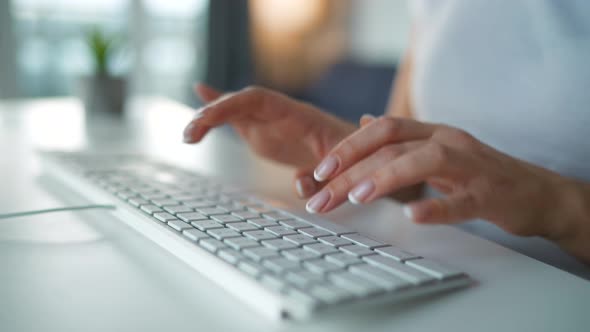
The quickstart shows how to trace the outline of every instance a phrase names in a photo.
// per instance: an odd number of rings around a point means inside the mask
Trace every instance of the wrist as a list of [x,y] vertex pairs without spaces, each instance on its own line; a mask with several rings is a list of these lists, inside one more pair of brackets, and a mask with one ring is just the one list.
[[557,190],[557,207],[547,215],[551,218],[551,225],[550,232],[546,237],[560,245],[564,249],[578,257],[586,261],[590,261],[590,185],[571,180],[567,180],[558,185]]

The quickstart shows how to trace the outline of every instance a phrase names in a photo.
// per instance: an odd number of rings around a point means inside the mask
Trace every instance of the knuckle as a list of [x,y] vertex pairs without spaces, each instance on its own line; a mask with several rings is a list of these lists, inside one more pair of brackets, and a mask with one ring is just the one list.
[[341,161],[345,161],[351,159],[351,158],[359,153],[359,150],[355,143],[354,144],[352,140],[349,139],[345,139],[347,140],[342,141],[339,147],[334,151],[334,155],[335,155],[340,158]]
[[400,126],[400,122],[393,118],[389,117],[383,117],[377,120],[377,125],[381,128],[386,132],[389,137],[394,136],[398,133]]
[[451,127],[444,127],[437,133],[436,137],[442,141],[447,142],[460,147],[472,147],[477,143],[477,139],[467,132],[463,130],[457,128]]
[[397,158],[402,154],[402,150],[400,147],[393,145],[388,145],[379,149],[377,153],[378,158],[380,162],[384,162],[384,163],[392,161]]
[[259,97],[263,97],[266,93],[266,89],[258,86],[252,85],[254,86],[249,86],[242,89],[241,92],[246,95],[248,95],[255,98]]
[[447,146],[444,145],[437,142],[430,142],[428,147],[429,151],[432,156],[433,160],[436,165],[440,165],[444,164],[448,159],[449,161],[449,156],[450,152]]

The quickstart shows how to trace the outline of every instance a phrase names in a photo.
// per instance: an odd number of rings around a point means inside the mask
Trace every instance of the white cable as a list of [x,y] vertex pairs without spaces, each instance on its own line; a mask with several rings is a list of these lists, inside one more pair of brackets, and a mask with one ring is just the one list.
[[104,205],[97,204],[93,205],[76,206],[55,208],[48,209],[36,210],[17,212],[4,214],[0,214],[0,219],[14,218],[19,217],[41,214],[57,212],[72,211],[92,209],[114,209],[117,207],[113,205]]

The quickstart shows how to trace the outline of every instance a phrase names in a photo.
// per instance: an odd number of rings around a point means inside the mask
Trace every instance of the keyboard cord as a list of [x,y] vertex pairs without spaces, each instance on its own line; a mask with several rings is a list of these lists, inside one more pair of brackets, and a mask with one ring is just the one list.
[[72,211],[86,210],[93,209],[116,209],[116,205],[107,205],[96,204],[92,205],[74,206],[67,207],[63,207],[47,209],[26,211],[17,212],[2,214],[0,214],[0,219],[4,219],[21,217],[42,214],[59,212]]

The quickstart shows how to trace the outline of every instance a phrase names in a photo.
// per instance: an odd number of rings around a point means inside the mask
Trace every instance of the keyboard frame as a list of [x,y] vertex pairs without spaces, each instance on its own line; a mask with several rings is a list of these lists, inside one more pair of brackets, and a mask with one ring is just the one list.
[[[317,315],[324,313],[350,310],[356,307],[366,307],[397,303],[409,299],[441,292],[471,285],[474,281],[468,276],[409,288],[394,292],[390,292],[369,297],[330,305],[311,306],[296,301],[292,301],[266,288],[257,281],[215,255],[196,245],[171,228],[151,218],[143,212],[109,192],[67,168],[49,152],[43,152],[42,157],[43,174],[55,179],[69,191],[76,194],[85,203],[99,202],[114,205],[118,208],[107,212],[179,259],[214,283],[263,315],[273,320],[308,320]],[[283,206],[274,206],[271,200],[266,200],[251,191],[246,192],[259,199],[269,206],[273,206],[297,218],[303,219],[321,228],[323,224],[331,222],[314,217],[302,216]],[[196,172],[174,165],[177,169],[200,175]],[[166,164],[147,157],[141,156],[147,161]],[[212,176],[208,176],[220,183],[226,183]]]

